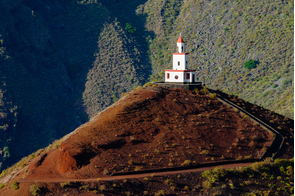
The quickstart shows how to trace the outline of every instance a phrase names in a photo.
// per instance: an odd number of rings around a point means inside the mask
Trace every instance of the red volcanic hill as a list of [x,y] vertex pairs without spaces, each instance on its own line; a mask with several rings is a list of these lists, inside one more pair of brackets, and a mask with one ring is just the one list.
[[[1,178],[1,183],[8,183],[4,180],[16,181],[17,179],[30,180],[78,179],[93,178],[116,173],[193,165],[212,162],[219,162],[228,160],[259,159],[266,151],[274,139],[274,135],[250,120],[248,116],[242,114],[221,102],[212,94],[208,96],[198,92],[181,89],[173,89],[161,87],[146,87],[131,92],[114,104],[98,114],[88,122],[63,138],[59,148],[41,153],[29,162],[23,165],[23,169]],[[239,105],[246,106],[248,110],[259,111],[264,120],[274,114],[267,115],[268,111],[246,102],[242,102],[235,98]],[[291,138],[288,144],[283,146],[283,151],[289,155],[280,154],[279,156],[293,157],[293,143]],[[276,120],[280,120],[280,129],[287,130],[290,123],[288,119],[283,119],[279,116]],[[288,137],[292,137],[289,133]]]

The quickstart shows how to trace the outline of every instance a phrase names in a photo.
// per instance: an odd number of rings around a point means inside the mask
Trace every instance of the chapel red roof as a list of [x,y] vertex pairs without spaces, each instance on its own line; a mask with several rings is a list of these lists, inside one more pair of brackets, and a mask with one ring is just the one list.
[[178,41],[176,42],[179,43],[184,43],[184,42],[182,38],[183,37],[179,37]]

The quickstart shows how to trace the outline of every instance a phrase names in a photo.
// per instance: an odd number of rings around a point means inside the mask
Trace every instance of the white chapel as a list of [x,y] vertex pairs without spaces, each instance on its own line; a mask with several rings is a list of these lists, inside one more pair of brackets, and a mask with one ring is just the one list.
[[182,83],[194,83],[195,81],[196,74],[196,70],[189,70],[188,67],[189,62],[188,61],[188,54],[190,53],[184,53],[185,49],[184,42],[181,36],[180,36],[177,42],[178,53],[172,53],[173,55],[173,69],[171,70],[165,70],[165,82]]

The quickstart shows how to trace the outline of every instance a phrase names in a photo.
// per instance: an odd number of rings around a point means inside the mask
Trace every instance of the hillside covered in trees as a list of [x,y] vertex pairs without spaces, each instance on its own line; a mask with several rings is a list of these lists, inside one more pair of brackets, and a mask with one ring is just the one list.
[[[0,81],[1,85],[0,106],[0,154],[1,170],[25,156],[72,131],[95,114],[118,100],[121,94],[149,81],[163,80],[164,70],[172,66],[172,54],[176,49],[176,42],[181,32],[186,44],[187,52],[190,52],[190,66],[197,70],[198,80],[203,82],[212,89],[219,89],[286,116],[293,119],[293,67],[293,50],[294,24],[293,19],[294,1],[242,1],[214,0],[210,1],[194,0],[141,0],[137,1],[105,0],[46,0],[10,0],[12,1],[0,0]],[[251,59],[255,61],[256,68],[245,68],[244,64]]]

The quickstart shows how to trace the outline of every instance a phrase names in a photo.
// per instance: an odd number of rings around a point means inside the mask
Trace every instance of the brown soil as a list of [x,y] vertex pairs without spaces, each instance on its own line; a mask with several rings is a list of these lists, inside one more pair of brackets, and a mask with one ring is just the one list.
[[[29,165],[17,174],[15,181],[21,178],[25,180],[46,180],[50,181],[56,179],[76,179],[97,178],[104,175],[129,171],[145,170],[172,167],[176,167],[204,163],[250,158],[259,159],[273,140],[273,134],[268,132],[242,115],[222,103],[216,99],[187,90],[179,89],[169,89],[161,87],[149,87],[144,89],[140,89],[133,91],[113,105],[102,112],[67,136],[58,148],[41,155],[32,160]],[[292,158],[293,154],[289,147],[284,147],[285,157]],[[13,193],[28,189],[26,183],[21,183],[19,191],[13,191]],[[54,183],[44,183],[46,189],[54,188]],[[289,138],[291,132],[290,127],[284,132]],[[289,146],[293,146],[293,143],[289,142]]]
[[275,129],[283,135],[284,139],[284,143],[281,150],[279,152],[277,156],[277,158],[289,158],[293,157],[294,153],[294,120],[276,113],[272,111],[268,110],[256,105],[243,100],[236,96],[226,94],[219,91],[215,91],[217,92],[232,102],[238,105],[250,113]]
[[[22,179],[18,180],[20,186],[17,191],[11,189],[10,185],[2,189],[1,195],[18,195],[20,192],[23,195],[30,195],[29,187],[32,185],[38,186],[42,192],[41,196],[42,195],[62,195],[60,196],[69,195],[95,195],[93,191],[97,190],[105,195],[121,195],[129,191],[136,194],[142,195],[143,190],[149,190],[156,193],[159,189],[167,189],[167,185],[164,184],[164,179],[172,179],[176,182],[178,181],[184,183],[188,183],[187,177],[195,176],[199,176],[201,171],[202,172],[206,170],[211,170],[215,168],[215,166],[211,166],[194,169],[190,169],[181,171],[174,171],[153,173],[137,174],[130,175],[124,176],[104,176],[100,178],[95,178],[81,179],[78,181],[73,179],[55,178],[51,179],[45,178],[41,178],[38,180],[32,180]],[[251,163],[237,163],[235,164],[228,164],[222,165],[222,168],[226,169],[238,167],[243,167],[251,165]],[[102,185],[105,185],[106,189],[105,190],[101,190]],[[191,186],[195,185],[200,181],[195,181]],[[135,186],[142,183],[146,184],[138,187]],[[79,187],[88,187],[88,190]],[[116,183],[116,187],[112,186]],[[186,180],[182,181],[184,177]]]
[[[273,136],[262,128],[254,124],[217,100],[204,95],[194,94],[189,90],[158,88],[149,88],[141,90],[134,91],[83,126],[73,135],[66,139],[57,150],[48,154],[43,161],[33,165],[29,169],[34,175],[27,174],[26,178],[36,178],[38,171],[52,171],[53,176],[57,171],[60,175],[64,175],[68,178],[86,178],[121,172],[180,166],[185,165],[221,161],[221,154],[228,160],[233,160],[240,156],[251,156],[258,159],[271,143]],[[56,160],[54,168],[52,160]]]

